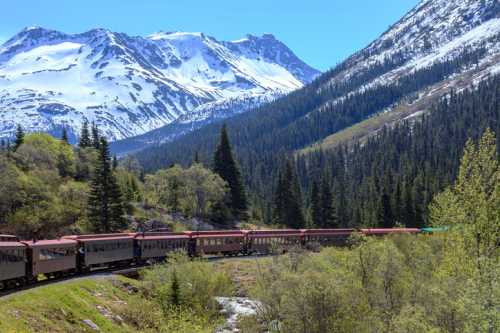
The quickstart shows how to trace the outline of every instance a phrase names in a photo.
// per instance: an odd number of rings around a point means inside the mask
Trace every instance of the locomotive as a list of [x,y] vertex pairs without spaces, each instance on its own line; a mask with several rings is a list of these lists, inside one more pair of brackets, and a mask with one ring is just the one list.
[[168,254],[174,251],[184,251],[191,256],[216,255],[229,256],[259,254],[266,254],[278,248],[285,252],[292,247],[299,246],[306,248],[313,244],[321,246],[339,246],[345,244],[351,234],[358,231],[368,236],[378,236],[402,233],[416,234],[424,230],[413,228],[395,228],[391,229],[317,229],[241,230],[182,232],[153,232],[64,236],[54,240],[39,240],[23,241],[12,235],[0,235],[0,289],[13,288],[36,282],[41,275],[50,279],[64,276],[82,274],[101,268],[126,267],[164,260]]

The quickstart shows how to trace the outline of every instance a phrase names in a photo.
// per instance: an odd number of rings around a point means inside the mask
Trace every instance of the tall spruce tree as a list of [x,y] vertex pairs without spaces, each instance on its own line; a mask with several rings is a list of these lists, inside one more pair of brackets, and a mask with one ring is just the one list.
[[66,143],[69,144],[68,134],[67,131],[66,127],[63,127],[62,130],[61,140]]
[[332,192],[328,183],[325,179],[324,181],[323,179],[321,187],[321,196],[320,194],[321,201],[320,205],[321,209],[321,216],[322,222],[321,227],[326,228],[334,228],[338,227],[338,221],[335,210],[333,206],[333,197]]
[[124,207],[121,192],[111,168],[111,161],[108,144],[104,137],[100,139],[99,157],[95,167],[94,176],[90,185],[90,192],[88,202],[88,213],[89,221],[94,232],[98,232],[107,233],[121,230],[126,226],[126,222],[124,218]]
[[323,223],[322,209],[321,205],[320,194],[320,190],[317,182],[315,180],[312,185],[311,194],[311,218],[312,226],[317,227],[322,227]]
[[285,165],[285,169],[279,179],[275,196],[274,207],[274,222],[278,224],[287,226],[293,228],[301,228],[305,226],[305,221],[302,209],[302,199],[300,187],[296,173],[292,163],[288,160]]
[[230,190],[230,208],[235,218],[244,219],[246,218],[247,204],[247,200],[243,182],[242,184],[241,174],[237,164],[233,157],[226,126],[224,124],[221,130],[219,144],[214,155],[214,172],[216,173],[224,180],[228,183]]
[[99,149],[100,147],[100,137],[99,130],[97,124],[93,121],[91,125],[91,147],[92,145],[95,149]]
[[23,143],[25,134],[23,129],[21,125],[18,124],[16,130],[15,140],[14,145],[14,151],[16,151]]
[[85,119],[82,126],[81,133],[80,132],[79,146],[80,148],[84,148],[91,147],[90,133],[89,132],[88,121]]

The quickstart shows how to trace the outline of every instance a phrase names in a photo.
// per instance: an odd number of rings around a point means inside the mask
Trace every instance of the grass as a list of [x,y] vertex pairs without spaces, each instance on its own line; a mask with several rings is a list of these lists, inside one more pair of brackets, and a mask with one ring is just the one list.
[[299,155],[304,155],[319,150],[330,150],[342,144],[348,144],[362,141],[372,135],[385,126],[401,120],[415,112],[413,109],[409,109],[403,106],[400,106],[388,112],[380,113],[356,124],[333,134],[310,146],[304,148],[295,152]]
[[119,315],[134,296],[131,287],[138,282],[122,277],[116,277],[111,279],[81,279],[59,284],[55,284],[41,287],[17,294],[0,300],[0,332],[4,333],[45,332],[55,333],[62,332],[95,332],[83,321],[88,319],[99,326],[101,332],[137,332],[133,325],[128,325]]

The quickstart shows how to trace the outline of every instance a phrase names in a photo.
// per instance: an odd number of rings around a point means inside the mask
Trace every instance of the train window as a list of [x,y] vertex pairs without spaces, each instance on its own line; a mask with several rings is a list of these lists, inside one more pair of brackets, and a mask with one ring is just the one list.
[[59,259],[74,254],[74,250],[73,252],[72,249],[68,248],[51,248],[49,249],[41,249],[39,253],[39,260],[43,261],[46,260],[50,260]]
[[0,263],[19,262],[24,260],[24,250],[20,249],[9,249],[7,250],[0,250]]

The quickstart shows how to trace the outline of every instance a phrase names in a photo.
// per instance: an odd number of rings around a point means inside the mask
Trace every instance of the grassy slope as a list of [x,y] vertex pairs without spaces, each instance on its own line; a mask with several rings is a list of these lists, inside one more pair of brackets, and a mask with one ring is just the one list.
[[31,290],[0,300],[0,332],[4,333],[11,332],[48,332],[52,333],[63,332],[94,332],[91,328],[82,321],[88,319],[98,325],[102,332],[137,332],[134,328],[121,320],[117,315],[127,306],[127,302],[133,295],[128,291],[127,286],[133,285],[137,282],[120,276],[112,279],[81,279],[68,282],[41,287]]

